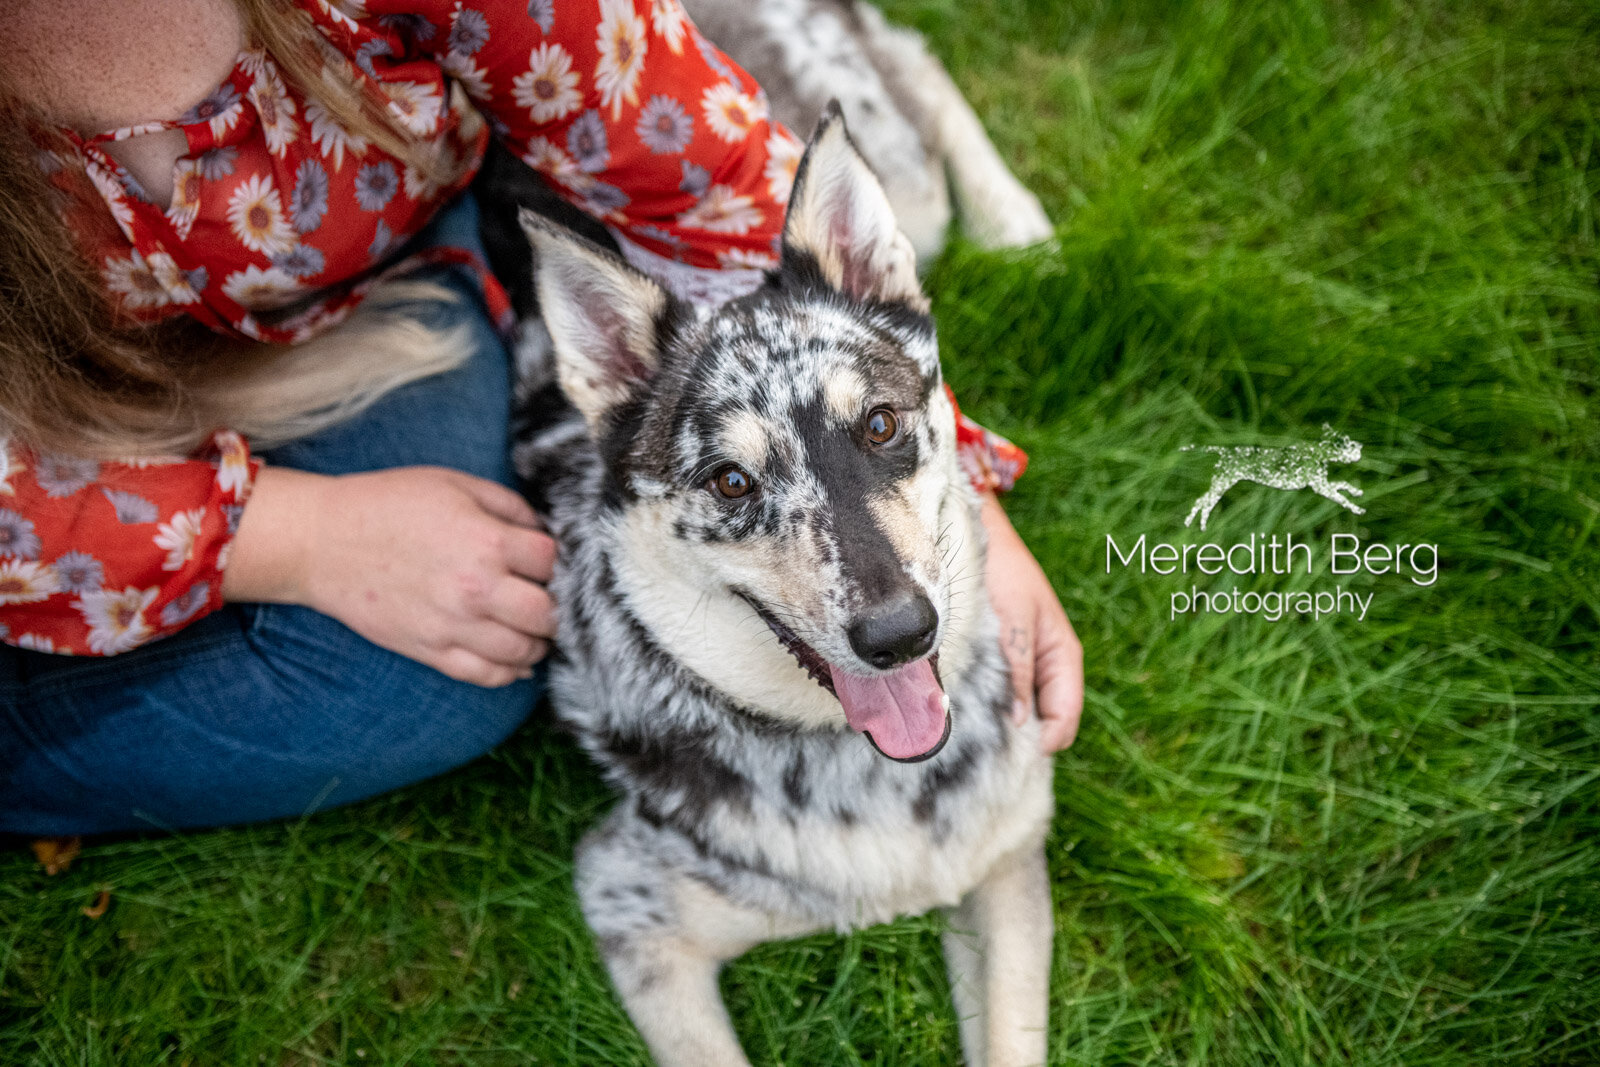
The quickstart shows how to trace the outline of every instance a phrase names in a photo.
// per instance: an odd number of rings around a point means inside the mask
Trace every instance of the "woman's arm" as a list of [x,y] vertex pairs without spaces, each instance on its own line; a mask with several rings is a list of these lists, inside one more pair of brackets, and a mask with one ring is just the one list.
[[1050,753],[1071,745],[1077,733],[1084,701],[1083,649],[1046,575],[1013,527],[995,495],[986,492],[981,517],[989,538],[986,582],[993,605],[1000,620],[1002,645],[1011,668],[1015,694],[1014,715],[1019,723],[1036,712],[1043,721],[1041,748]]
[[39,651],[92,655],[116,655],[182,628],[222,605],[221,574],[240,510],[249,494],[255,463],[237,434],[220,432],[200,458],[114,462],[41,454],[0,438],[0,640]]
[[509,488],[462,472],[436,467],[409,467],[335,477],[269,466],[261,472],[240,526],[222,588],[227,600],[302,604],[336,618],[372,642],[466,682],[497,687],[527,676],[531,665],[544,657],[557,628],[553,603],[543,584],[550,580],[556,547],[526,502]]

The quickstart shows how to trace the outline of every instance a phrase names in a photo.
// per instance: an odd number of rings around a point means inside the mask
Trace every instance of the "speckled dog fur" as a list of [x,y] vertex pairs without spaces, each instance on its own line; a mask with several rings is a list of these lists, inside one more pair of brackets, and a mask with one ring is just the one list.
[[[955,462],[953,414],[942,388],[934,331],[906,237],[835,110],[825,115],[802,163],[786,222],[782,264],[753,295],[698,315],[614,256],[530,215],[524,219],[538,256],[537,290],[553,345],[554,381],[531,391],[517,462],[561,547],[553,591],[560,608],[560,653],[550,673],[555,709],[623,796],[613,813],[581,842],[577,860],[577,891],[619,994],[660,1064],[705,1066],[746,1063],[716,989],[720,964],[763,941],[875,923],[936,908],[951,909],[946,950],[968,1063],[1012,1066],[1044,1062],[1051,917],[1042,846],[1052,809],[1051,762],[1039,753],[1038,723],[1012,724],[1010,683],[983,581],[984,546],[976,496]],[[938,610],[937,665],[952,710],[948,744],[921,763],[892,762],[847,724],[839,700],[806,672],[756,609],[783,623],[828,661],[868,673],[844,635],[852,615],[890,584],[911,581]],[[739,463],[760,488],[741,500],[722,499],[707,483],[726,463]],[[871,446],[860,433],[869,411],[894,410],[901,430],[892,446]]]

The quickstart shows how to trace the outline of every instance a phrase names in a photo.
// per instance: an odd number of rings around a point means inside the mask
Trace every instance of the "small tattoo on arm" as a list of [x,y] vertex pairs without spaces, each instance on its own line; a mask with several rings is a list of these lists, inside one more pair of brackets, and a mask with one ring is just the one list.
[[1020,626],[1013,626],[1010,632],[1008,643],[1013,652],[1022,657],[1026,657],[1030,648],[1030,636],[1026,629]]

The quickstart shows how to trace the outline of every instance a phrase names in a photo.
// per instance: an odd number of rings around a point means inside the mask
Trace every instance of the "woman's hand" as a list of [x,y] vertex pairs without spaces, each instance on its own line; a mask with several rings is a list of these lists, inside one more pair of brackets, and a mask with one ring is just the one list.
[[222,589],[226,600],[299,603],[336,618],[372,642],[437,669],[453,678],[484,686],[501,686],[528,675],[533,664],[544,657],[556,628],[555,606],[544,586],[550,579],[556,547],[525,500],[501,485],[457,471],[419,466],[331,477],[269,466],[261,471],[237,533]]
[[1009,662],[1015,691],[1014,718],[1021,724],[1036,711],[1042,720],[1041,747],[1047,753],[1071,746],[1077,732],[1084,700],[1082,647],[1044,572],[1013,527],[994,494],[985,494],[981,517],[989,537],[986,579],[991,601],[1000,620],[1002,645]]

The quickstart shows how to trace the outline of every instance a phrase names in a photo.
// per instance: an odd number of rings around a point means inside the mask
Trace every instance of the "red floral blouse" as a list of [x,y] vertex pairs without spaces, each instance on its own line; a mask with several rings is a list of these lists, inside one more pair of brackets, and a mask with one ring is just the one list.
[[[775,259],[783,212],[803,145],[768,117],[766,99],[754,81],[700,35],[673,0],[298,0],[341,62],[384,93],[398,122],[439,147],[442,166],[433,180],[353,135],[291,85],[264,51],[247,48],[223,83],[180,120],[121,129],[87,139],[65,130],[74,151],[42,153],[41,163],[68,197],[68,220],[125,313],[149,319],[184,313],[235,337],[279,343],[299,342],[344,319],[375,283],[417,263],[393,254],[472,179],[491,129],[576,205],[608,225],[630,259],[687,297],[712,300],[748,288]],[[221,573],[259,464],[237,433],[220,430],[200,455],[114,463],[38,454],[0,437],[0,641],[39,651],[110,656],[171,633],[221,605]],[[104,143],[167,127],[182,129],[190,150],[176,165],[171,206],[159,208],[103,147]],[[1019,450],[962,418],[959,433],[963,464],[981,488],[1007,488],[1027,460]],[[490,308],[506,313],[505,294],[483,269]],[[472,258],[466,251],[433,249],[429,258]]]

